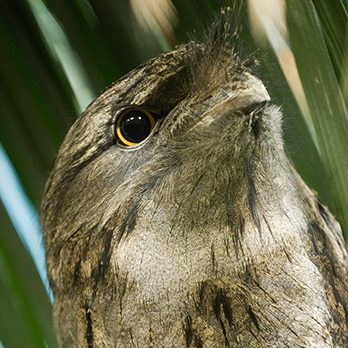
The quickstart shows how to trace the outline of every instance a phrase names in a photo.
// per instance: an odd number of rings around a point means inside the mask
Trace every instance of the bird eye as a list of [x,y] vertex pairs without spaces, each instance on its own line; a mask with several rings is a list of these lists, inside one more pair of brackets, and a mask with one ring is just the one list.
[[115,128],[116,136],[120,143],[129,147],[137,145],[146,139],[151,133],[155,125],[156,121],[153,115],[146,110],[141,108],[133,108],[122,111],[116,120],[116,124]]

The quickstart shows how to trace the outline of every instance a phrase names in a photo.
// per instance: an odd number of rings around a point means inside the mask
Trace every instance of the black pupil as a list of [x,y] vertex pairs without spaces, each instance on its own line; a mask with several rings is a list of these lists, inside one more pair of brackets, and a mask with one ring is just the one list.
[[138,143],[146,139],[149,135],[151,131],[151,124],[148,116],[144,112],[136,110],[132,110],[123,115],[120,124],[120,130],[123,137],[129,142]]

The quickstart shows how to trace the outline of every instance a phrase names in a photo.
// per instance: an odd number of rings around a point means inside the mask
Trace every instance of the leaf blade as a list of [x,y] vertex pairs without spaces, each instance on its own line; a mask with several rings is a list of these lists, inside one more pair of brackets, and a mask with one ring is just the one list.
[[312,1],[303,1],[288,0],[287,5],[290,40],[309,106],[318,138],[322,158],[329,180],[328,184],[332,189],[333,196],[336,206],[332,208],[337,215],[345,232],[348,230],[348,180],[348,165],[346,148],[348,148],[348,115],[346,107],[335,72],[324,38],[320,21]]

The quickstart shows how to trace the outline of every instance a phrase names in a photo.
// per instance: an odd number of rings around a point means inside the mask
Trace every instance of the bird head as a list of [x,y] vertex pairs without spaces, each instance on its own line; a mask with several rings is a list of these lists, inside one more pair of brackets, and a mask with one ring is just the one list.
[[[261,80],[254,75],[249,60],[243,60],[235,52],[231,32],[227,21],[222,18],[213,26],[205,43],[190,42],[150,60],[129,73],[103,92],[74,123],[64,140],[47,183],[42,206],[42,221],[45,237],[49,272],[54,290],[69,289],[74,281],[93,278],[93,274],[100,276],[100,267],[105,272],[114,249],[128,241],[131,235],[146,230],[155,235],[167,231],[184,231],[185,239],[193,230],[204,229],[216,230],[220,224],[234,218],[236,227],[244,224],[242,216],[249,216],[257,225],[255,196],[260,187],[276,185],[278,175],[284,168],[286,162],[282,143],[280,110],[270,103],[270,98]],[[81,259],[90,262],[81,277]]]

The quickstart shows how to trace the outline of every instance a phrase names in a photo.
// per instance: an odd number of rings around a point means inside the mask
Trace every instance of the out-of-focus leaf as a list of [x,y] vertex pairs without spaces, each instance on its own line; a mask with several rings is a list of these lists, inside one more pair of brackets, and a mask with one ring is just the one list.
[[348,119],[347,110],[323,35],[317,13],[312,1],[301,1],[289,0],[287,3],[290,40],[298,67],[318,138],[321,156],[327,172],[328,184],[331,188],[336,207],[333,206],[346,234],[348,230],[348,163],[347,159],[348,139]]
[[52,326],[51,315],[51,307],[47,295],[33,263],[18,238],[0,201],[0,222],[1,226],[0,241],[0,306],[1,310],[0,321],[0,339],[5,347],[33,347],[38,348],[47,346],[53,348],[57,346]]
[[[98,19],[95,29],[103,40],[114,62],[119,68],[122,74],[124,74],[141,63],[145,60],[159,53],[159,45],[153,46],[149,46],[139,45],[139,40],[135,37],[135,33],[134,29],[135,21],[131,14],[130,6],[128,0],[122,0],[118,1],[110,0],[106,0],[102,2],[98,0],[90,0],[89,2]],[[114,78],[116,81],[116,76]]]
[[61,70],[52,60],[42,42],[39,31],[30,11],[24,2],[20,4],[16,0],[9,2],[0,2],[1,17],[0,26],[0,82],[1,120],[0,135],[2,143],[13,163],[31,199],[35,204],[39,203],[44,180],[50,167],[57,149],[68,126],[72,122],[74,115],[74,105],[71,95],[71,90]]
[[143,29],[145,34],[149,32],[153,33],[163,50],[168,50],[175,46],[177,42],[173,31],[174,27],[177,23],[177,18],[176,9],[171,0],[129,0],[132,12],[139,26]]
[[[93,8],[89,5],[87,1],[51,0],[46,0],[45,3],[58,20],[64,31],[70,44],[77,54],[82,64],[88,75],[89,81],[97,93],[103,90],[107,85],[111,84],[114,80],[122,74],[122,69],[120,66],[118,57],[113,57],[109,48],[103,35],[99,30],[100,24],[100,20],[95,14]],[[116,36],[114,44],[117,45],[118,38]]]
[[347,11],[343,3],[339,0],[312,0],[317,12],[324,36],[325,41],[328,47],[332,62],[338,79],[340,79],[342,75],[342,66],[344,58],[344,46],[348,25],[348,16]]
[[63,70],[71,88],[73,93],[75,104],[75,108],[80,114],[96,96],[91,86],[90,81],[86,72],[68,41],[62,29],[53,15],[48,10],[42,0],[27,0],[32,12],[39,27],[41,35],[52,58]]

